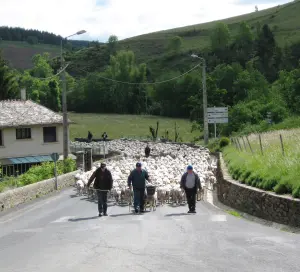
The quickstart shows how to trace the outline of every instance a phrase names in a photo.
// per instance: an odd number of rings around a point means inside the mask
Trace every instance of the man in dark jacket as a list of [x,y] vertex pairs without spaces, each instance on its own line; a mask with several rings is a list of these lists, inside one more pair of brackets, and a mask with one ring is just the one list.
[[112,189],[113,183],[111,172],[106,168],[106,164],[105,163],[101,163],[100,168],[96,169],[94,173],[93,173],[88,182],[87,186],[88,188],[94,179],[95,179],[93,188],[97,190],[98,201],[98,205],[99,217],[101,217],[103,212],[103,216],[107,216],[107,193]]
[[198,174],[193,171],[193,168],[190,164],[187,168],[187,172],[183,174],[180,184],[180,188],[184,189],[186,194],[189,209],[188,213],[196,213],[196,199],[197,189],[201,190],[201,183]]
[[140,208],[140,212],[143,213],[144,211],[144,201],[146,184],[146,180],[150,181],[149,180],[149,176],[146,170],[142,169],[141,167],[141,163],[137,162],[139,163],[136,163],[136,169],[132,170],[128,178],[128,186],[131,190],[131,186],[133,187],[134,199],[134,205],[135,213],[138,213],[138,207]]
[[149,157],[151,149],[150,151],[150,148],[148,144],[147,145],[145,149],[145,156],[148,157]]

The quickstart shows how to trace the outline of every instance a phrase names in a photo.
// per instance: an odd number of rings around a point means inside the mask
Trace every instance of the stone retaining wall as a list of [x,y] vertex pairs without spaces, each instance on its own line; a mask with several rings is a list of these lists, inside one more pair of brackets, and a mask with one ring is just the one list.
[[[50,179],[41,181],[36,183],[21,187],[9,190],[0,194],[0,211],[3,211],[12,208],[16,206],[34,199],[41,196],[46,195],[54,191],[55,191],[55,178]],[[74,176],[81,170],[79,170],[58,176],[58,190],[63,189],[61,188],[69,187],[75,184]],[[109,163],[112,160],[120,160],[123,156],[122,154],[103,160]]]
[[[55,180],[56,179],[52,178],[47,180],[42,181],[32,184],[7,191],[0,194],[0,211],[3,211],[34,199],[41,196],[48,194],[55,191]],[[69,186],[74,185],[74,175],[80,171],[75,171],[62,175],[58,176],[58,188],[59,190],[65,187]]]
[[300,200],[292,198],[291,196],[281,196],[271,192],[267,192],[259,189],[242,184],[232,179],[228,172],[227,168],[221,154],[219,154],[217,173],[217,193],[219,201],[226,205],[246,213],[271,221],[296,227],[300,227]]

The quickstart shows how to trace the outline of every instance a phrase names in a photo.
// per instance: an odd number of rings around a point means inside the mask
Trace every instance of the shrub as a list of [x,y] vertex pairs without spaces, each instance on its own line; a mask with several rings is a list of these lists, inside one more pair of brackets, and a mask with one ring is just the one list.
[[[54,177],[54,163],[52,162],[45,162],[40,165],[34,166],[30,168],[27,172],[19,176],[18,179],[11,177],[13,178],[7,178],[2,182],[0,184],[0,192],[4,190],[4,188],[10,188],[28,185],[31,184],[44,180],[49,179]],[[57,174],[60,175],[62,174],[71,172],[76,170],[76,162],[69,158],[64,161],[61,161],[57,162]]]
[[226,146],[229,145],[230,141],[229,138],[225,137],[222,137],[220,140],[219,145],[221,149]]

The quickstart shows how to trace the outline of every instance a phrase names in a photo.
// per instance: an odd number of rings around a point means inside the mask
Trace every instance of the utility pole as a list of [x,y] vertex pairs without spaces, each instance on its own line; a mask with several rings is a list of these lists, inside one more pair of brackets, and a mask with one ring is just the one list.
[[68,140],[68,123],[67,108],[66,89],[65,71],[64,68],[63,48],[63,38],[61,41],[61,69],[63,69],[62,73],[61,71],[62,92],[62,100],[63,120],[63,156],[64,160],[68,158],[69,141]]
[[207,98],[206,81],[206,62],[204,58],[202,58],[202,73],[203,95],[203,105],[204,129],[204,144],[207,145],[208,143],[208,127],[207,110]]
[[204,133],[204,144],[207,145],[208,145],[208,138],[209,134],[208,127],[207,108],[207,98],[206,79],[206,63],[205,59],[194,54],[192,54],[191,57],[200,59],[202,62],[202,76],[203,94],[203,115]]
[[[60,74],[61,75],[62,89],[62,100],[63,120],[63,156],[64,160],[68,158],[69,146],[68,126],[68,122],[67,105],[66,85],[66,80],[64,63],[63,52],[63,37],[61,40],[61,69],[63,69]],[[64,38],[66,39],[76,35],[80,35],[86,33],[86,31],[85,30],[81,30],[73,34],[66,37]]]

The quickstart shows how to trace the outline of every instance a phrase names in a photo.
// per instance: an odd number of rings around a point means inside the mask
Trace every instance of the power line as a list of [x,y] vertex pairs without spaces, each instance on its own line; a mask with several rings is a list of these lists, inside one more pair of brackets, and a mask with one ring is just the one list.
[[[198,64],[191,69],[184,73],[180,75],[166,80],[155,82],[139,82],[141,83],[135,82],[130,82],[117,80],[110,78],[104,77],[100,75],[96,75],[100,78],[114,82],[119,83],[131,85],[151,85],[160,84],[172,81],[176,79],[180,78],[194,70],[201,65],[199,64]],[[76,69],[78,69],[85,72],[89,72],[88,71],[78,68]]]
[[34,77],[33,78],[42,80],[46,80],[51,79],[57,76],[62,72],[65,70],[66,70],[66,69],[70,64],[71,63],[68,64],[56,74],[52,76],[44,78]]

